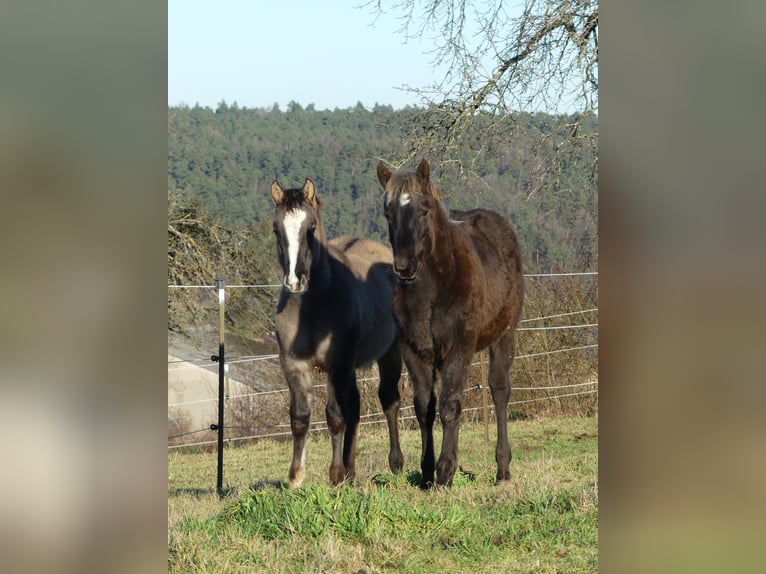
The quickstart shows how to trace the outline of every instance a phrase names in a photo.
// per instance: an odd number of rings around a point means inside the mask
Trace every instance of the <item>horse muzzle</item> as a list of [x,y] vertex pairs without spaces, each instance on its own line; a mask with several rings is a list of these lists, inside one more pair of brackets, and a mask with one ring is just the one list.
[[413,282],[416,278],[419,265],[409,265],[404,268],[400,268],[394,265],[393,269],[396,276],[399,281],[403,283],[408,283]]
[[285,276],[283,283],[284,287],[292,294],[301,294],[307,291],[308,279],[307,275],[302,275],[298,281],[290,281],[290,277]]

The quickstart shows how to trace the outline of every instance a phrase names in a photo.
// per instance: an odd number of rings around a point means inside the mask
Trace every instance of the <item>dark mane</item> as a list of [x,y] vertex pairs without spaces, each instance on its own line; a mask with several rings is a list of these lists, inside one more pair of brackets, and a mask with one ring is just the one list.
[[[293,211],[297,209],[312,207],[311,203],[306,199],[302,189],[298,188],[294,188],[290,189],[284,189],[284,195],[285,193],[283,204],[284,208],[288,211]],[[317,207],[321,207],[322,203],[317,196],[315,199]]]

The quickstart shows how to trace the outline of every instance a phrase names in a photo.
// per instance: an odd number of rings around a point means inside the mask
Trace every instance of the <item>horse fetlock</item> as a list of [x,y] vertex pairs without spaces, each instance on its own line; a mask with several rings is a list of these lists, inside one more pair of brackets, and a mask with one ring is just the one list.
[[509,465],[511,458],[511,453],[510,446],[506,444],[506,445],[499,444],[496,448],[495,458],[499,469],[507,469]]
[[508,467],[502,468],[504,469],[498,468],[496,476],[496,482],[510,481],[511,475]]
[[440,485],[451,486],[453,481],[454,474],[456,467],[456,461],[450,456],[446,457],[441,457],[437,463],[437,484]]
[[306,466],[302,465],[297,467],[291,466],[289,473],[289,487],[292,489],[296,489],[301,487],[305,478],[305,467]]
[[329,476],[331,485],[333,486],[337,486],[341,484],[346,480],[347,474],[346,468],[341,464],[333,464],[330,468]]
[[433,347],[427,347],[418,351],[419,356],[424,363],[431,365],[434,363],[435,357],[435,353]]
[[430,480],[421,480],[419,487],[421,490],[426,491],[432,489],[434,486],[434,482],[432,477]]
[[433,486],[434,482],[435,465],[433,456],[424,455],[421,459],[421,483],[420,485],[421,489],[427,489]]

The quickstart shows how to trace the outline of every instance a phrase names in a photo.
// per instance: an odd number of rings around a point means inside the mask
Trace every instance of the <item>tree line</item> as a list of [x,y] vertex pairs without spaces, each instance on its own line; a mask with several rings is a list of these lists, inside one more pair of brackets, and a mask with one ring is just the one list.
[[[203,210],[227,229],[240,230],[272,260],[271,232],[272,206],[268,187],[276,177],[284,187],[298,187],[308,176],[316,183],[323,202],[322,216],[329,237],[345,234],[388,241],[383,209],[382,193],[374,172],[379,159],[395,167],[405,163],[413,167],[418,159],[411,143],[424,128],[424,119],[434,110],[412,107],[396,110],[384,104],[368,109],[361,104],[348,109],[321,110],[291,102],[284,111],[277,104],[269,108],[243,108],[221,102],[217,108],[178,106],[168,109],[168,172],[169,214],[180,205]],[[597,116],[513,113],[505,115],[479,114],[470,130],[464,132],[442,164],[439,157],[431,157],[433,178],[449,207],[464,209],[479,206],[494,209],[510,219],[518,234],[528,271],[587,270],[597,269]],[[499,122],[508,122],[504,140],[489,140],[484,136]]]

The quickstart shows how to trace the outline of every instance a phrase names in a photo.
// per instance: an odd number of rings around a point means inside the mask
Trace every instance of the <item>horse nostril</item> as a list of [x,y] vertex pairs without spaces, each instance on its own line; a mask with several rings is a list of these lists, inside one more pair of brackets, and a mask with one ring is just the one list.
[[401,281],[410,281],[414,279],[417,271],[417,267],[413,262],[408,261],[403,265],[397,264],[397,262],[394,263],[393,268],[395,273]]
[[398,273],[402,273],[411,267],[409,259],[403,258],[395,258],[393,264],[394,270]]
[[292,293],[302,293],[307,290],[308,280],[308,275],[301,275],[300,278],[292,278],[298,280],[291,280],[290,276],[285,276],[283,281],[283,285]]

